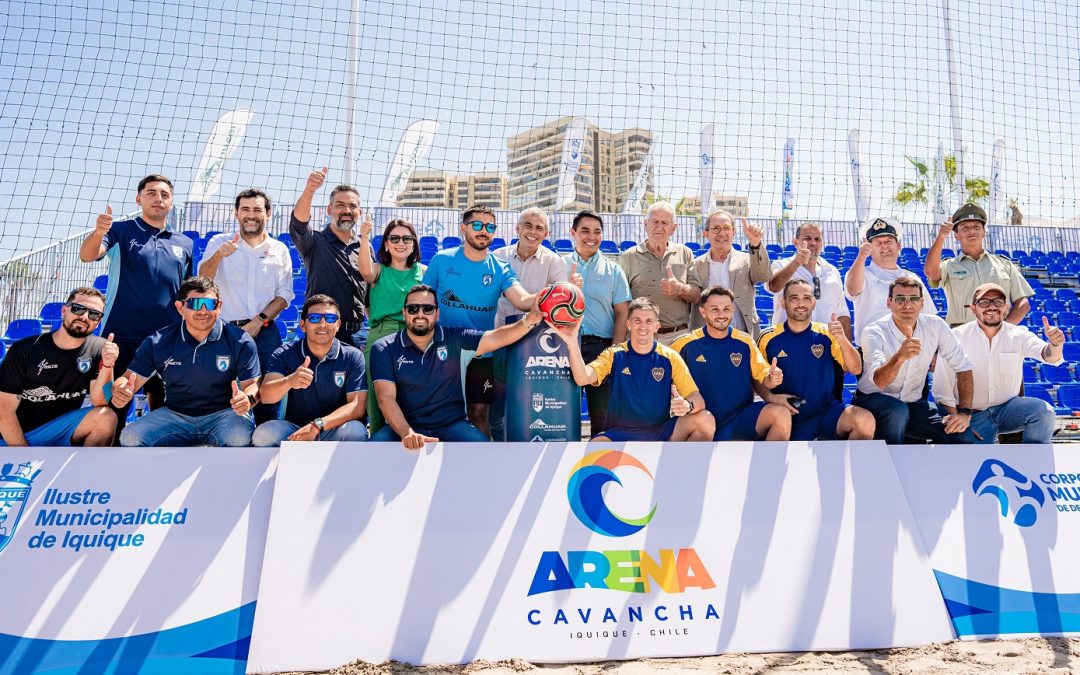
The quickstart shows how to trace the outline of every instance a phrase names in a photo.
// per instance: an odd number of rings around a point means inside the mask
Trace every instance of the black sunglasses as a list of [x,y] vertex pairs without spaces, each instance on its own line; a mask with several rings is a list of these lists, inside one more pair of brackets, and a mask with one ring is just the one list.
[[820,299],[821,295],[821,281],[817,276],[813,276],[813,294],[815,299]]
[[386,237],[387,241],[392,244],[396,244],[401,243],[411,244],[416,241],[415,237],[409,235],[405,235],[391,234]]
[[417,315],[422,311],[424,315],[433,315],[437,309],[437,305],[432,304],[411,303],[404,306],[405,310],[409,315]]
[[74,315],[79,316],[85,315],[92,321],[99,321],[103,316],[103,312],[101,311],[89,308],[79,303],[72,302],[67,305],[69,309]]

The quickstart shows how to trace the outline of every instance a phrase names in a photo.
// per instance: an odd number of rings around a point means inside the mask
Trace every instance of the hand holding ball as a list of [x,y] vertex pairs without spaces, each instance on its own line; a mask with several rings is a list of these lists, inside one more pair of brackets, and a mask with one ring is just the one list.
[[556,326],[573,326],[579,323],[584,315],[585,307],[585,299],[581,290],[575,285],[565,282],[557,282],[540,291],[538,298],[538,306],[547,321]]

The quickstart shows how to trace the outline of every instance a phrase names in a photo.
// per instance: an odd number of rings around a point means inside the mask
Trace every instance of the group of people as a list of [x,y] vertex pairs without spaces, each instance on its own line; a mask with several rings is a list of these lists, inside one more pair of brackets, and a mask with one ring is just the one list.
[[[66,300],[58,330],[13,343],[0,369],[0,434],[8,445],[273,446],[287,440],[399,441],[412,450],[431,442],[503,440],[506,361],[502,350],[545,320],[536,303],[539,291],[558,281],[574,283],[585,295],[585,317],[575,326],[552,327],[567,345],[572,376],[587,397],[593,441],[882,439],[888,442],[994,443],[999,433],[1022,430],[1024,442],[1046,443],[1053,434],[1053,409],[1041,400],[1022,396],[1022,360],[1061,363],[1064,334],[1044,320],[1045,341],[1021,326],[1032,290],[1011,260],[984,250],[986,213],[968,203],[943,224],[924,264],[927,281],[945,289],[948,321],[939,318],[921,280],[898,266],[902,226],[890,217],[873,219],[847,278],[822,258],[823,228],[807,222],[795,231],[795,254],[771,264],[763,246],[763,231],[742,219],[746,251],[735,248],[736,219],[721,210],[707,216],[703,233],[710,245],[700,257],[672,239],[676,224],[671,204],[653,203],[644,219],[645,239],[613,260],[599,252],[605,224],[597,213],[580,211],[570,227],[575,250],[563,257],[542,245],[549,232],[548,215],[535,207],[519,214],[515,243],[491,252],[498,226],[492,209],[471,206],[461,215],[461,245],[441,251],[422,266],[416,229],[403,219],[388,222],[375,249],[371,216],[363,213],[357,189],[340,184],[329,193],[326,227],[312,228],[313,204],[329,173],[325,167],[310,173],[290,217],[289,233],[308,273],[296,340],[284,345],[275,321],[294,302],[294,277],[289,248],[266,231],[273,207],[266,192],[246,189],[235,198],[236,231],[211,237],[195,270],[195,242],[165,227],[174,188],[165,175],[149,175],[138,186],[139,217],[116,223],[108,206],[79,250],[83,262],[109,258],[109,289],[75,288]],[[775,294],[773,324],[763,328],[753,300],[759,283]],[[134,393],[143,389],[150,412],[125,425]],[[841,402],[844,373],[860,378],[852,406]],[[952,232],[960,243],[960,256],[942,261],[942,249]]]

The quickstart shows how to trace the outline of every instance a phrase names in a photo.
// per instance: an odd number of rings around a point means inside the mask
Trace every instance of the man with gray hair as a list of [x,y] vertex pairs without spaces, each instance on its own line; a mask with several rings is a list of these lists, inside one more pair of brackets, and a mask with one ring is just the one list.
[[620,254],[619,263],[625,273],[634,299],[646,297],[652,300],[659,310],[659,328],[655,339],[669,346],[677,339],[688,332],[692,306],[700,297],[702,283],[694,270],[692,252],[684,245],[669,241],[676,230],[675,210],[669,202],[656,202],[649,207],[644,223],[646,240]]

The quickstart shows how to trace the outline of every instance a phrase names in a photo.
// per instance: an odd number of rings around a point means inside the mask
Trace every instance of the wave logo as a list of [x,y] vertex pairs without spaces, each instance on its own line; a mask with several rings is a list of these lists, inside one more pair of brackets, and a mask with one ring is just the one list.
[[16,467],[11,463],[4,464],[0,470],[0,552],[2,552],[14,537],[30,495],[34,479],[41,473],[41,469],[35,468],[30,462],[24,462]]
[[622,482],[615,472],[618,467],[630,467],[641,471],[653,480],[652,474],[639,460],[624,452],[612,450],[605,450],[589,454],[573,467],[568,483],[568,499],[574,515],[590,530],[611,537],[625,537],[640,531],[652,520],[657,508],[656,503],[646,516],[634,519],[625,518],[614,513],[609,509],[603,498],[603,487],[612,481],[621,486]]
[[[1011,522],[1020,527],[1030,527],[1036,522],[1039,510],[1045,503],[1045,495],[1041,487],[1018,470],[997,459],[987,459],[981,466],[973,482],[972,488],[976,496],[993,495],[998,501],[1002,517],[1008,517],[1012,504],[1014,514]],[[1015,496],[1015,502],[1011,501],[1010,495]]]

